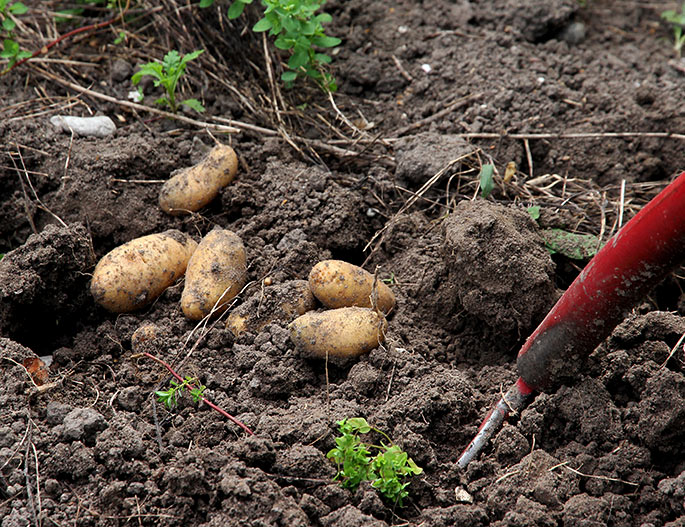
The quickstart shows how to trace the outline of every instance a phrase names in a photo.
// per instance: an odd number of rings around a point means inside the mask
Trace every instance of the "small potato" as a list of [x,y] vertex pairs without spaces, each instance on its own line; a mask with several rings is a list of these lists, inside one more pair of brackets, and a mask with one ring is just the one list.
[[149,347],[153,348],[153,343],[162,336],[162,329],[154,323],[145,322],[135,330],[131,337],[131,342],[132,350],[137,353],[143,351]]
[[317,312],[308,312],[294,320],[289,326],[291,339],[299,349],[310,355],[322,358],[327,356],[340,358],[356,357],[377,347],[384,341],[387,324],[384,315],[369,308],[351,307],[340,308]]
[[201,162],[191,167],[184,169],[177,173],[162,186],[159,197],[159,206],[166,212],[172,215],[180,215],[199,210],[213,200],[222,188],[229,184],[234,179],[238,166],[238,161],[235,151],[228,145],[216,145]]
[[95,301],[110,311],[120,313],[133,311],[149,304],[185,272],[187,265],[198,244],[187,235],[176,230],[168,230],[164,232],[145,236],[130,241],[114,249],[103,257],[96,266],[91,282],[90,289]]
[[215,313],[220,313],[227,308],[230,302],[241,290],[247,282],[246,252],[241,239],[231,231],[216,227],[201,240],[197,249],[189,261],[186,273],[185,285],[181,299],[181,307],[185,316],[192,320],[200,320],[210,313],[216,304]]
[[259,290],[229,314],[225,327],[237,337],[247,331],[258,333],[266,324],[276,321],[289,322],[293,317],[301,315],[315,308],[316,302],[306,280],[293,280],[281,284],[271,285]]
[[[340,260],[324,260],[314,266],[309,275],[309,282],[311,290],[318,300],[327,307],[334,308],[357,306],[362,307],[372,307],[370,296],[371,296],[374,279],[373,275],[360,267]],[[378,298],[377,303],[379,309],[387,314],[392,310],[395,304],[395,298],[393,293],[387,285],[379,280],[377,287]]]

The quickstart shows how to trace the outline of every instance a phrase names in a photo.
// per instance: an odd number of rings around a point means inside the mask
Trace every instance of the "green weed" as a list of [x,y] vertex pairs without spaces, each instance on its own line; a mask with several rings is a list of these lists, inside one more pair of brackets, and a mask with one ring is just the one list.
[[[141,69],[132,76],[132,83],[137,86],[143,76],[150,76],[154,78],[154,86],[157,87],[161,85],[165,91],[165,95],[155,100],[155,104],[167,105],[173,113],[176,113],[179,105],[185,105],[200,113],[204,112],[204,106],[196,99],[188,99],[184,100],[179,103],[176,102],[176,91],[179,80],[184,73],[188,62],[198,57],[205,50],[198,50],[182,56],[175,49],[166,54],[162,62],[157,61],[148,63],[142,66]],[[142,91],[139,87],[139,92],[142,97]]]
[[[333,17],[326,13],[315,14],[325,2],[325,0],[260,0],[264,8],[263,17],[251,28],[256,32],[268,32],[269,36],[275,37],[274,45],[279,49],[292,52],[287,63],[289,70],[282,74],[281,79],[287,87],[292,87],[296,79],[303,76],[311,78],[324,90],[334,91],[338,88],[334,77],[324,70],[325,66],[331,62],[331,56],[316,50],[319,48],[326,49],[338,46],[342,42],[339,38],[327,36],[322,25],[331,22]],[[246,5],[251,4],[253,0],[234,0],[228,10],[228,17],[233,20],[241,15]],[[200,7],[207,7],[213,5],[213,0],[201,0]]]
[[[170,409],[174,407],[178,404],[178,398],[184,389],[190,394],[196,404],[201,401],[206,387],[200,384],[197,378],[186,376],[181,384],[176,380],[170,380],[171,387],[165,391],[156,391],[155,394],[158,398],[158,401],[164,404]],[[200,386],[195,386],[197,384]]]
[[674,49],[680,58],[682,54],[682,49],[685,44],[685,2],[683,2],[680,13],[674,10],[668,10],[661,13],[661,18],[665,20],[671,24],[674,37]]
[[[336,447],[328,452],[327,457],[335,462],[338,467],[338,472],[335,478],[344,488],[356,489],[362,481],[368,481],[389,501],[401,507],[404,498],[408,496],[407,486],[410,482],[404,481],[407,476],[422,474],[423,470],[397,446],[393,444],[388,435],[369,425],[364,418],[349,418],[338,422],[340,436],[335,439]],[[362,442],[359,436],[373,431],[387,439],[390,444],[373,445]],[[376,455],[372,457],[372,451],[377,451]]]

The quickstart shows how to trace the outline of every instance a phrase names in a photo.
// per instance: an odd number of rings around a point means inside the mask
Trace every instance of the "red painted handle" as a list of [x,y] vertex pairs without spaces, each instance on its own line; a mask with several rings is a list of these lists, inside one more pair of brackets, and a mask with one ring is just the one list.
[[571,285],[524,345],[518,356],[518,370],[525,383],[538,390],[550,388],[562,381],[580,359],[590,354],[611,332],[623,318],[624,314],[685,259],[685,171],[649,203],[618,232],[595,256]]

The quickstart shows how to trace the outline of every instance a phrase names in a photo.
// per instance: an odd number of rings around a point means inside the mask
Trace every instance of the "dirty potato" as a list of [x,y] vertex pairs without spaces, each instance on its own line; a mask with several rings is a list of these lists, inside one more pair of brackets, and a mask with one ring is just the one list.
[[185,214],[199,210],[213,200],[222,188],[229,184],[234,179],[238,166],[238,161],[235,151],[228,145],[216,145],[201,162],[193,166],[182,170],[176,174],[163,185],[159,197],[159,206],[166,212],[173,215]]
[[377,347],[384,341],[387,324],[384,315],[372,309],[356,307],[346,307],[317,312],[309,312],[295,319],[289,326],[291,339],[300,350],[311,356],[323,358],[327,356],[341,358],[356,357]]
[[241,239],[231,231],[216,227],[203,238],[189,262],[186,274],[185,284],[181,300],[181,307],[185,316],[192,320],[200,320],[215,309],[215,313],[220,313],[227,308],[231,300],[239,293],[246,283],[247,279],[246,252]]
[[306,280],[293,280],[284,283],[267,286],[258,291],[230,313],[225,326],[237,337],[247,331],[255,333],[259,332],[265,325],[276,321],[289,322],[293,317],[301,315],[315,308],[316,302]]
[[176,230],[169,230],[164,232],[145,236],[130,241],[112,250],[101,259],[94,270],[90,288],[95,301],[110,311],[120,313],[133,311],[149,304],[177,279],[183,275],[191,256],[197,247],[197,243],[187,235]]
[[[314,266],[309,275],[309,282],[311,290],[318,300],[327,307],[334,308],[357,306],[362,307],[372,307],[371,297],[374,280],[374,276],[360,267],[340,260],[324,260]],[[394,294],[386,284],[379,280],[377,284],[377,305],[380,310],[387,314],[393,309],[395,302]]]

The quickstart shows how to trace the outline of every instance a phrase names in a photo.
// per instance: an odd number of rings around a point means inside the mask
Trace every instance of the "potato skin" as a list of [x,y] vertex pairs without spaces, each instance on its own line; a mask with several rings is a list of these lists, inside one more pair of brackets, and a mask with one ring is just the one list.
[[233,232],[215,226],[201,241],[188,264],[184,288],[181,299],[181,307],[185,316],[192,320],[200,320],[211,312],[216,303],[221,299],[221,303],[214,312],[218,314],[227,308],[230,302],[241,290],[247,282],[246,252],[241,239]]
[[153,234],[132,240],[112,250],[99,261],[94,271],[90,289],[95,301],[110,311],[117,313],[130,312],[148,305],[176,280],[183,275],[191,256],[197,247],[197,243],[187,235],[177,230],[168,230],[161,233]]
[[177,173],[162,186],[159,197],[159,204],[163,211],[172,215],[180,215],[199,210],[213,200],[222,188],[229,184],[235,177],[238,166],[238,161],[236,153],[230,146],[219,144],[212,149],[202,161],[192,167],[186,168]]
[[267,324],[276,321],[289,322],[295,317],[314,309],[317,304],[306,280],[292,280],[279,284],[269,285],[258,291],[229,313],[225,326],[237,337],[246,332],[258,333]]
[[384,341],[387,324],[384,315],[369,308],[353,307],[340,308],[317,312],[308,312],[294,320],[289,326],[291,339],[298,349],[314,357],[325,358],[327,353],[329,357],[342,358],[356,357],[377,347]]
[[[325,260],[316,264],[312,269],[309,275],[309,284],[313,293],[321,303],[330,308],[335,308],[356,306],[361,307],[372,307],[370,297],[372,290],[374,279],[373,275],[360,267],[340,260]],[[387,314],[395,307],[395,297],[391,289],[384,283],[379,281],[377,286],[378,300],[378,308]]]

